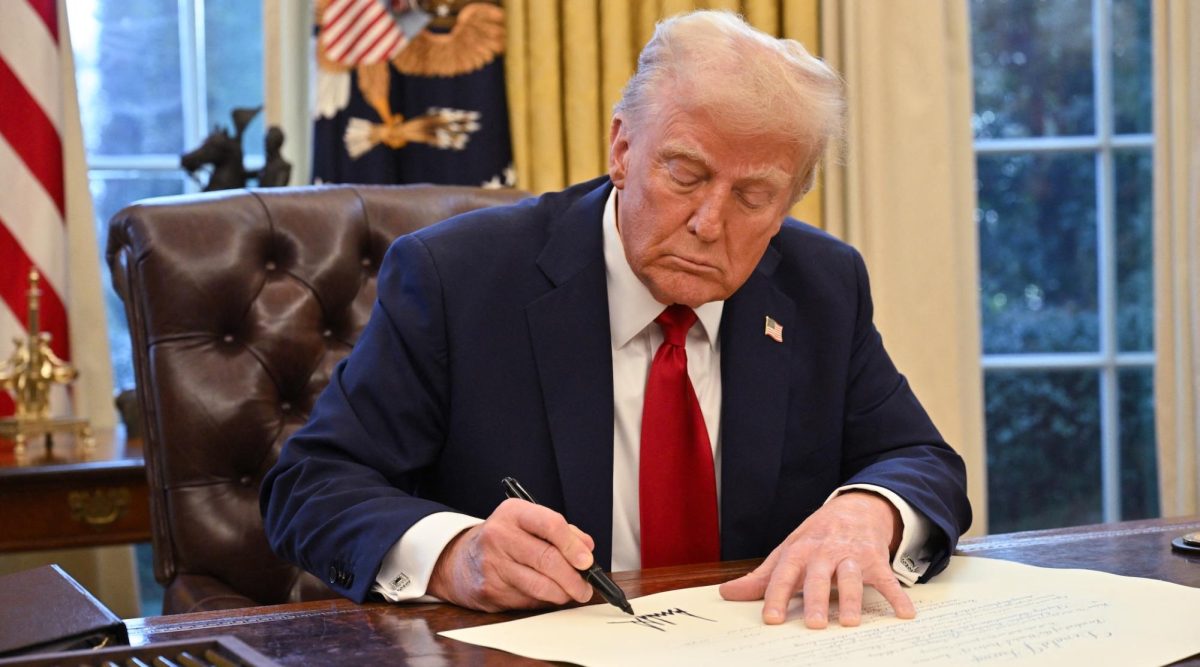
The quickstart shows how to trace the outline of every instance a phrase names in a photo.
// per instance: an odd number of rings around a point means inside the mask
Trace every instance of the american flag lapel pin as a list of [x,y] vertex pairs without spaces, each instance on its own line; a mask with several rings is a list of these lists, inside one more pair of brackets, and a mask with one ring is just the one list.
[[783,342],[783,326],[769,316],[765,316],[765,323],[764,334],[779,343]]

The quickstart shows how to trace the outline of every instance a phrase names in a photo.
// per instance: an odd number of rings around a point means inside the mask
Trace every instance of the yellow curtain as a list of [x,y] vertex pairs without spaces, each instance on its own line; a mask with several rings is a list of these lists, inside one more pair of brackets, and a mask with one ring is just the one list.
[[[656,21],[671,15],[695,9],[727,9],[741,13],[753,25],[770,34],[796,39],[819,55],[819,0],[506,0],[507,21],[506,77],[517,186],[535,193],[553,190],[606,173],[610,114],[635,66],[639,50],[650,39]],[[820,182],[794,210],[792,214],[814,224],[821,224],[822,190]]]
[[1200,7],[1196,3],[1155,0],[1153,6],[1155,150],[1154,178],[1155,398],[1161,509],[1162,516],[1184,516],[1200,512]]
[[978,294],[977,243],[973,215],[976,206],[974,160],[970,122],[972,96],[967,6],[960,0],[825,0],[822,37],[826,57],[848,82],[849,118],[845,165],[830,167],[825,192],[825,227],[861,250],[870,271],[876,323],[892,356],[948,442],[963,456],[967,467],[969,497],[975,512],[973,535],[987,530],[986,478]]

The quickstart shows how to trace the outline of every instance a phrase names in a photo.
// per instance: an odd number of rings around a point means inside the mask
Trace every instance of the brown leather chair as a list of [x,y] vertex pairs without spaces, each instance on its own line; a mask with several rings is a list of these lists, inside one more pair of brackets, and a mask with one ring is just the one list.
[[164,613],[234,608],[335,596],[319,579],[275,557],[264,538],[258,500],[259,483],[289,435],[303,424],[336,363],[348,353],[368,319],[374,302],[378,267],[393,238],[461,212],[520,199],[525,193],[464,187],[419,185],[415,186],[321,186],[230,191],[152,199],[125,208],[110,221],[107,257],[116,290],[124,301],[132,340],[138,399],[142,407],[156,577],[165,587]]

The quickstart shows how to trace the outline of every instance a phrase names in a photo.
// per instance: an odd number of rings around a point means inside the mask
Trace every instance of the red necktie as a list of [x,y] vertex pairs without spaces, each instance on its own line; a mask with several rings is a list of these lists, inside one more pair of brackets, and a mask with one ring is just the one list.
[[697,317],[690,308],[678,304],[669,307],[654,320],[663,329],[664,339],[653,360],[646,386],[641,432],[639,498],[642,568],[714,561],[720,560],[718,517],[712,449],[699,403],[688,374],[685,340]]

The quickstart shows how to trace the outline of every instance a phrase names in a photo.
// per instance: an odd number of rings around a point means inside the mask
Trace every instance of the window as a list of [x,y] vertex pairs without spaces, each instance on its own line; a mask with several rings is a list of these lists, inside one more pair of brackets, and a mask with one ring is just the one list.
[[970,0],[975,108],[973,119],[977,165],[979,254],[990,530],[997,532],[1156,516],[1158,509],[1153,403],[1152,224],[1151,29],[1149,0]]
[[[100,250],[104,253],[108,220],[125,205],[142,198],[196,191],[201,187],[180,168],[180,154],[197,146],[216,124],[231,127],[230,112],[234,107],[251,107],[263,104],[261,3],[241,0],[72,0],[68,5],[84,139]],[[116,391],[134,387],[129,337],[122,304],[112,289],[106,263],[101,257]],[[262,164],[263,121],[259,117],[249,125],[243,143],[250,169]]]
[[[96,216],[95,227],[102,256],[105,250],[108,220],[125,205],[142,198],[198,191],[201,187],[180,168],[180,154],[199,145],[215,124],[231,127],[230,110],[263,103],[261,2],[240,0],[70,0],[68,6],[82,126]],[[123,305],[111,287],[111,278],[103,257],[101,261],[116,392],[135,387],[130,342]],[[137,546],[142,615],[161,614],[162,590],[154,580],[150,545]],[[262,166],[262,119],[256,119],[247,129],[243,144],[249,169]]]

